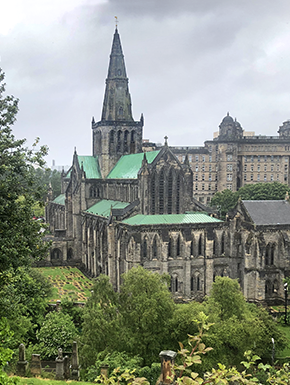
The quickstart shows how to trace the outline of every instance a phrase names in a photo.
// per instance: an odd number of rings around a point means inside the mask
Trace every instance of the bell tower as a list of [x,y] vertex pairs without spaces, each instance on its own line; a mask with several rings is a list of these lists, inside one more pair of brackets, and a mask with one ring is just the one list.
[[142,114],[140,121],[134,121],[132,114],[131,101],[128,84],[129,81],[127,77],[125,63],[120,38],[117,27],[115,29],[109,63],[101,120],[98,122],[92,121],[93,141],[93,156],[98,156],[102,177],[105,178],[122,155],[142,152],[142,146],[143,128],[144,120]]

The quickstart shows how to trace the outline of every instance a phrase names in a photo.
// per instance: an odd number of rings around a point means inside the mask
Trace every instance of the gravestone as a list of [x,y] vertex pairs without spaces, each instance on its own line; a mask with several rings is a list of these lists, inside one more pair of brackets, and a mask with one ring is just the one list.
[[176,352],[169,350],[165,350],[167,351],[161,351],[159,355],[161,360],[161,380],[158,384],[171,384],[175,381],[174,380],[173,376],[171,368],[172,369],[174,365],[174,361],[177,354]]
[[63,357],[62,350],[60,347],[58,350],[58,356],[55,361],[56,361],[56,375],[55,379],[58,380],[63,380],[64,378],[64,361]]
[[67,380],[70,378],[70,365],[69,358],[70,357],[66,356],[64,358],[64,379]]
[[38,354],[32,354],[32,356],[30,366],[30,371],[33,376],[37,376],[41,375],[41,364],[40,355]]
[[28,362],[26,361],[25,352],[25,348],[24,344],[20,344],[19,347],[19,361],[17,362],[16,373],[19,376],[25,377],[28,364]]
[[74,380],[78,381],[79,379],[79,367],[78,350],[77,343],[75,340],[73,343],[71,361],[71,379]]

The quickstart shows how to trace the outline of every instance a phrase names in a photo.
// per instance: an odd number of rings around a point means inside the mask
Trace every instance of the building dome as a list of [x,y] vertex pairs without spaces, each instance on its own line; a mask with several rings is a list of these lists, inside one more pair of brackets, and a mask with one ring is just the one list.
[[229,124],[227,123],[234,123],[234,119],[229,115],[229,111],[227,114],[223,119],[221,124],[225,123]]

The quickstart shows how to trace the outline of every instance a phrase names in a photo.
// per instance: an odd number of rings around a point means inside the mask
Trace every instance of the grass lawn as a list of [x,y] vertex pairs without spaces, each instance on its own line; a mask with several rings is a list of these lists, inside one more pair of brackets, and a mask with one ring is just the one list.
[[[280,352],[277,354],[279,357],[290,357],[290,326],[287,326],[279,325],[278,328],[280,330],[286,334],[286,337],[288,341],[288,345],[282,352],[278,351]],[[278,350],[278,347],[276,347],[276,350]]]
[[90,295],[92,287],[92,281],[86,277],[76,268],[69,267],[63,266],[65,267],[51,267],[35,268],[39,271],[46,277],[49,279],[53,286],[53,293],[50,302],[54,303],[58,300],[61,300],[65,298],[68,298],[77,302],[85,302]]
[[69,385],[88,385],[88,382],[71,381],[65,382],[67,381],[58,381],[49,379],[33,378],[20,378],[20,384],[23,385]]

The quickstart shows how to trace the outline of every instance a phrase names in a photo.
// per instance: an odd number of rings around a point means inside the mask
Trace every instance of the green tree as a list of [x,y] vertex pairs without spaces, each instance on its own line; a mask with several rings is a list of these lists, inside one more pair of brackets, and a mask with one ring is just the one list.
[[80,355],[82,361],[82,365],[85,367],[95,364],[99,352],[106,350],[106,351],[110,352],[114,351],[122,338],[122,333],[120,330],[120,314],[118,310],[118,295],[114,290],[107,276],[101,275],[95,280],[91,296],[86,303],[83,316],[84,320],[82,328]]
[[40,188],[42,188],[44,192],[43,196],[43,200],[45,201],[47,196],[49,185],[51,185],[53,192],[53,198],[54,198],[61,194],[61,174],[60,172],[56,170],[52,170],[49,168],[36,168],[35,171],[35,177],[38,184]]
[[215,194],[211,201],[211,206],[215,206],[223,219],[229,211],[235,207],[237,203],[239,198],[246,200],[281,200],[285,199],[286,192],[289,193],[290,189],[287,185],[277,182],[271,182],[267,183],[248,184],[238,190],[237,192],[233,192],[229,190],[224,190]]
[[[44,165],[43,155],[47,154],[47,148],[42,146],[38,152],[35,149],[38,139],[35,143],[32,150],[24,147],[25,139],[16,140],[12,132],[11,127],[15,121],[18,108],[18,100],[12,96],[4,96],[5,89],[4,74],[0,68],[0,179],[0,271],[2,272],[10,268],[16,269],[21,266],[30,264],[31,260],[36,260],[43,256],[47,249],[46,245],[42,242],[41,224],[31,220],[33,213],[33,205],[37,202],[41,201],[42,195],[42,190],[37,186],[34,175],[34,166],[39,165],[40,167]],[[5,278],[3,274],[0,281],[3,284]]]
[[54,311],[47,314],[43,323],[39,331],[36,333],[37,335],[38,344],[35,345],[33,349],[35,353],[41,354],[42,359],[50,359],[56,357],[58,353],[58,348],[62,348],[63,352],[68,352],[72,351],[72,342],[77,339],[78,333],[72,319],[69,315]]
[[168,288],[169,284],[169,276],[151,272],[139,266],[140,267],[133,268],[123,275],[123,281],[120,292],[120,309],[124,330],[126,350],[133,355],[142,355],[145,365],[149,365],[157,360],[156,358],[162,349],[166,348],[165,344],[169,337],[168,321],[173,315],[175,306]]
[[10,279],[0,290],[0,312],[9,322],[10,328],[14,335],[12,342],[13,342],[13,348],[15,348],[21,343],[30,341],[35,342],[35,330],[43,322],[49,297],[52,291],[52,287],[48,280],[40,273],[34,269],[30,268],[20,268],[15,272],[10,271]]

